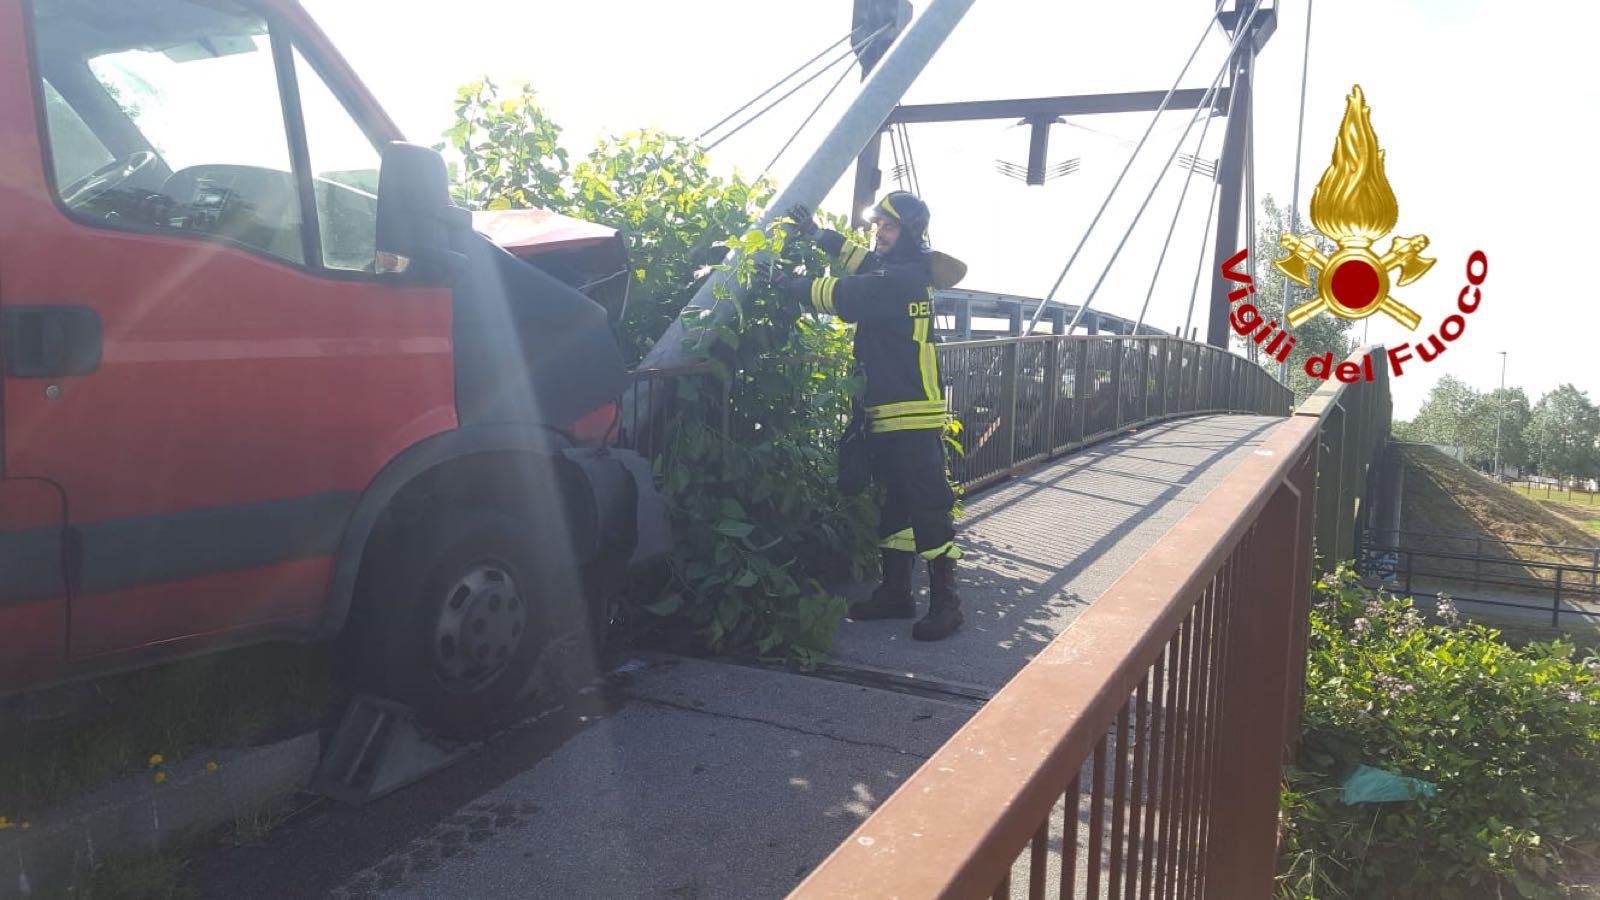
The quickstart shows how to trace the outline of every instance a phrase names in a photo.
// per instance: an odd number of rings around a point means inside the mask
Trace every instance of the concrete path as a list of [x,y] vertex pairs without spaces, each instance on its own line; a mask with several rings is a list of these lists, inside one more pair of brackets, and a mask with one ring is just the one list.
[[[840,681],[727,663],[668,659],[634,661],[619,711],[588,723],[565,744],[380,858],[354,861],[334,892],[338,896],[758,898],[784,895],[982,704],[1220,481],[1281,420],[1254,416],[1214,416],[1166,423],[1097,446],[970,499],[962,522],[967,627],[954,638],[931,646],[909,640],[909,622],[842,623],[835,649]],[[897,678],[851,681],[850,673],[868,670]]]

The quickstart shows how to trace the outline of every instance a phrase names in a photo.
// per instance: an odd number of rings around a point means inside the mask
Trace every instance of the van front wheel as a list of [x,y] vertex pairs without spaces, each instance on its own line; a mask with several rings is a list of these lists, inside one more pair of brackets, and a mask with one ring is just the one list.
[[541,576],[534,527],[496,510],[474,508],[450,512],[411,528],[380,548],[370,567],[364,565],[356,637],[363,649],[358,679],[379,693],[413,706],[422,722],[455,737],[479,737],[495,729],[502,714],[520,695],[547,640],[542,599],[535,595]]

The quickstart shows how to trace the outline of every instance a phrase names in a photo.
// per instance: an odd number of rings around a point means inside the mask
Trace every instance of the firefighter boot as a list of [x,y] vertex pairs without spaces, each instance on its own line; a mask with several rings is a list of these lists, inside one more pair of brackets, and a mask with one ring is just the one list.
[[884,549],[882,553],[882,583],[874,590],[870,599],[851,604],[847,613],[849,618],[860,621],[894,618],[912,618],[915,614],[915,607],[910,588],[910,583],[915,556],[912,552]]
[[928,562],[930,582],[930,608],[928,614],[913,626],[912,637],[920,641],[936,641],[944,639],[958,630],[964,621],[960,608],[960,601],[957,591],[956,560],[947,555]]

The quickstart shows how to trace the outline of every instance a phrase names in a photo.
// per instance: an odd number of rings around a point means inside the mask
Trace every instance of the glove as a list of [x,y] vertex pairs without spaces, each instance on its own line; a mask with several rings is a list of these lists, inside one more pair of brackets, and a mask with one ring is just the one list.
[[806,299],[810,299],[811,293],[811,275],[787,275],[780,272],[764,282],[761,287],[769,288],[779,295],[805,303]]
[[770,284],[771,288],[780,294],[796,301],[805,302],[809,299],[813,278],[808,276],[798,276],[782,274],[772,280]]
[[775,259],[767,262],[758,261],[749,282],[750,287],[754,289],[764,289],[774,287],[787,275],[776,259]]
[[812,213],[805,205],[796,205],[789,210],[787,214],[793,220],[792,229],[794,234],[806,238],[813,238],[819,230]]
[[812,277],[791,275],[775,262],[771,264],[758,264],[750,280],[750,288],[758,290],[770,289],[789,297],[804,300],[809,296]]

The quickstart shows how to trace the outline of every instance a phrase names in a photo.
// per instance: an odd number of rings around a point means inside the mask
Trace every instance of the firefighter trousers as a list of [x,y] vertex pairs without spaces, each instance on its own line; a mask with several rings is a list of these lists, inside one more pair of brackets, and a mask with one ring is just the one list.
[[943,557],[960,558],[961,554],[954,541],[953,510],[955,498],[947,476],[942,430],[931,428],[873,433],[868,438],[874,478],[885,486],[885,499],[880,513],[879,532],[881,547],[891,550],[912,551],[929,560]]

